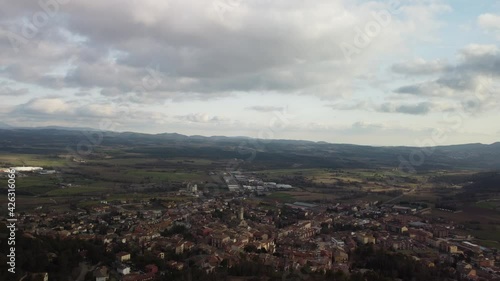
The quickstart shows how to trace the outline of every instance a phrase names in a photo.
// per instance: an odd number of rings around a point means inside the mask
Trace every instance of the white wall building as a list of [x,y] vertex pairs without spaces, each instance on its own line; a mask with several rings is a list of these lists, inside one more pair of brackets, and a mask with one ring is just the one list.
[[10,167],[11,171],[12,169],[15,170],[17,172],[29,172],[40,171],[44,169],[41,167]]

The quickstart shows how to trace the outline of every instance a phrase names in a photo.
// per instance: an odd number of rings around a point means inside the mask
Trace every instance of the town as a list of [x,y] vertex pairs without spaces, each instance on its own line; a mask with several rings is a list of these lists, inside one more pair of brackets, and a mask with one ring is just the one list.
[[[237,268],[246,261],[251,261],[281,273],[324,274],[330,272],[341,272],[347,276],[369,270],[356,267],[354,258],[356,251],[368,247],[396,253],[401,253],[427,268],[447,266],[449,274],[463,280],[496,280],[500,278],[498,263],[500,255],[497,250],[474,244],[474,238],[453,221],[425,216],[431,209],[424,206],[408,207],[374,201],[359,200],[351,203],[315,203],[297,202],[283,203],[271,200],[259,200],[274,188],[293,188],[289,185],[263,182],[259,179],[245,176],[237,172],[220,173],[228,184],[228,191],[210,195],[197,189],[196,184],[188,183],[184,189],[166,195],[161,199],[101,200],[87,208],[59,211],[43,208],[21,213],[18,218],[18,225],[24,238],[45,237],[61,240],[78,240],[98,242],[103,253],[112,259],[93,260],[88,257],[87,250],[82,248],[78,253],[82,258],[80,274],[87,280],[103,281],[108,280],[140,281],[155,280],[163,277],[169,280],[191,268],[200,269],[205,275],[217,272],[223,268],[237,277],[237,272],[230,270]],[[50,280],[47,272],[29,272],[30,280]],[[258,274],[250,270],[247,274]],[[46,259],[56,258],[50,255]]]

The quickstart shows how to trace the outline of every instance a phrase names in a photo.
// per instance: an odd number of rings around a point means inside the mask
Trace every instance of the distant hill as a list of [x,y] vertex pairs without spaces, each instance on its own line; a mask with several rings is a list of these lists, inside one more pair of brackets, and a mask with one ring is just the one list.
[[[92,143],[93,147],[114,148],[118,147],[125,153],[140,153],[147,157],[156,158],[191,157],[215,160],[238,158],[253,168],[286,168],[299,166],[303,168],[313,167],[326,168],[398,168],[404,171],[416,171],[442,169],[500,169],[500,142],[488,145],[478,143],[427,148],[407,147],[381,147],[294,140],[262,140],[245,137],[230,137],[216,136],[212,137],[196,136],[187,136],[175,133],[147,134],[128,132],[102,132],[102,141],[97,144]],[[95,130],[83,128],[52,127],[48,128],[0,128],[0,152],[27,153],[67,153],[67,146],[76,149],[77,143],[87,141],[88,135],[95,135]],[[94,131],[93,134],[84,134],[85,131]],[[1,133],[8,129],[10,133]]]
[[3,122],[0,122],[0,129],[9,129],[13,127]]

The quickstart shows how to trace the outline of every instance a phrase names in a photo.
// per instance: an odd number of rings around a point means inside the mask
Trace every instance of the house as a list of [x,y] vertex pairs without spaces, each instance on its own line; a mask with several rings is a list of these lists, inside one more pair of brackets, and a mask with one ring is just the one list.
[[175,247],[175,253],[178,254],[182,254],[184,251],[184,242],[182,241],[178,243],[177,243]]
[[457,264],[457,269],[460,274],[462,278],[474,278],[476,275],[476,271],[477,270],[473,269],[472,265],[467,263],[463,261],[462,261],[458,263]]
[[230,238],[228,235],[222,234],[213,234],[211,237],[211,245],[214,247],[221,248],[225,243],[229,242]]
[[386,226],[386,230],[393,232],[399,233],[402,234],[407,232],[408,230],[408,228],[406,226],[398,224],[399,223],[388,223]]
[[99,267],[94,270],[93,275],[95,279],[95,281],[107,281],[109,278],[108,268],[105,266],[101,266],[103,267]]
[[128,261],[132,258],[131,257],[130,253],[125,252],[121,252],[116,254],[117,260],[121,262]]
[[121,264],[121,265],[117,267],[117,272],[123,275],[125,275],[130,274],[131,268],[128,266]]
[[349,258],[347,253],[345,253],[345,251],[339,249],[335,249],[333,252],[333,259],[335,263],[345,263],[348,261],[348,257]]
[[361,244],[366,244],[370,243],[375,244],[376,242],[376,238],[371,235],[362,234],[358,234],[357,237],[358,242],[363,243]]

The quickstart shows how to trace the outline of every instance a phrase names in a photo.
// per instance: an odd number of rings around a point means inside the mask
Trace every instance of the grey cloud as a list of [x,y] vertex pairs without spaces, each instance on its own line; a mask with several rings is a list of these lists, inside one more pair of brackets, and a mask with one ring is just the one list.
[[426,61],[422,59],[416,59],[416,60],[394,64],[391,68],[393,72],[402,74],[411,75],[428,75],[445,71],[451,69],[451,65],[447,62],[443,60]]
[[363,101],[349,104],[336,104],[327,106],[337,110],[362,110],[379,112],[384,113],[398,113],[414,115],[424,115],[429,113],[434,110],[440,110],[442,109],[429,102],[404,103],[404,104],[392,102],[386,102],[381,104],[377,104],[370,102]]
[[92,94],[88,92],[83,91],[75,93],[75,96],[78,97],[84,97],[91,96]]
[[428,113],[432,110],[433,106],[431,103],[427,102],[420,102],[422,103],[414,104],[410,104],[396,105],[389,103],[385,103],[379,106],[378,109],[379,112],[395,113],[399,113],[415,115],[423,115]]
[[[342,50],[338,47],[341,42],[353,42],[352,29],[358,25],[364,25],[372,10],[388,8],[386,3],[346,5],[341,1],[320,0],[308,3],[299,0],[281,1],[274,3],[255,1],[245,2],[224,12],[216,9],[211,1],[126,1],[110,0],[106,1],[72,1],[60,6],[58,11],[47,26],[40,28],[36,44],[23,46],[19,54],[12,56],[12,49],[7,40],[0,40],[0,59],[6,67],[0,74],[16,81],[35,84],[51,88],[107,88],[103,95],[112,95],[109,89],[117,89],[124,93],[134,92],[143,101],[168,98],[181,99],[185,95],[202,99],[209,97],[236,92],[276,91],[286,93],[302,93],[324,97],[333,97],[349,90],[352,78],[367,71],[361,64],[347,65]],[[416,11],[400,21],[394,21],[377,40],[377,48],[363,49],[363,61],[379,58],[379,53],[402,45],[405,41],[394,35],[414,36],[416,31],[407,30],[407,23],[420,18]],[[34,12],[43,10],[36,2],[25,0],[11,1],[2,8],[6,16],[0,19],[0,26],[14,25],[20,28],[24,24],[19,19],[32,17]],[[147,73],[147,67],[152,64],[157,65],[163,82],[157,87],[139,93],[135,90]],[[419,31],[432,30],[435,15],[441,11],[429,9]],[[423,6],[414,3],[406,5],[407,10],[422,11]],[[65,67],[71,70],[67,73],[50,74],[52,70]]]
[[111,97],[115,97],[120,96],[123,92],[116,88],[105,88],[101,90],[100,94],[104,96]]
[[18,96],[25,95],[29,93],[29,90],[25,88],[17,89],[13,89],[9,87],[0,87],[0,96]]
[[352,129],[363,131],[369,131],[380,130],[384,129],[385,126],[381,124],[373,123],[367,123],[359,121],[352,124]]
[[393,91],[400,94],[408,94],[422,96],[442,96],[467,97],[472,92],[476,92],[481,85],[482,77],[487,76],[497,79],[500,77],[500,51],[496,45],[482,45],[472,44],[459,51],[460,59],[454,67],[448,68],[436,79],[400,87]]

